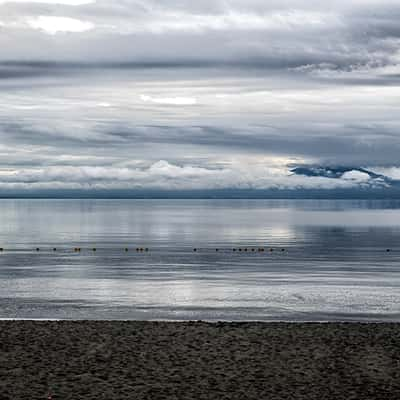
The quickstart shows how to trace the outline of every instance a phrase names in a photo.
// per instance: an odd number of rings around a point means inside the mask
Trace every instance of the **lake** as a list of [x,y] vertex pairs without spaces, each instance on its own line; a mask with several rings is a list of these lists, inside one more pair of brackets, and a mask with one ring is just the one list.
[[400,201],[275,200],[0,200],[0,290],[0,319],[74,319],[215,320],[350,321],[400,321]]

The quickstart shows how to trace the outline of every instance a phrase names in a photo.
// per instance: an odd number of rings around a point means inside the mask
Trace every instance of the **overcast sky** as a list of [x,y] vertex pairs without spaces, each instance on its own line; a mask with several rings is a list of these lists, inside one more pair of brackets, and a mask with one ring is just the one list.
[[[327,2],[308,0],[163,0],[96,0],[0,0],[0,189],[189,189],[348,188],[385,185],[356,168],[366,168],[395,179],[400,178],[400,2],[396,0],[335,0]],[[355,168],[337,177],[299,175],[290,172],[295,166],[342,166]]]

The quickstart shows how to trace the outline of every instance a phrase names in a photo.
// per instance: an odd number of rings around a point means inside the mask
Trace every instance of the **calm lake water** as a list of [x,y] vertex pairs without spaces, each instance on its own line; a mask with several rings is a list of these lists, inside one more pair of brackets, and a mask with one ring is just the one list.
[[[151,200],[0,200],[0,258],[0,318],[77,319],[262,320],[330,321],[337,320],[400,321],[400,202],[373,201]],[[136,248],[149,248],[148,252],[137,252]],[[74,247],[80,247],[82,252],[74,252]]]

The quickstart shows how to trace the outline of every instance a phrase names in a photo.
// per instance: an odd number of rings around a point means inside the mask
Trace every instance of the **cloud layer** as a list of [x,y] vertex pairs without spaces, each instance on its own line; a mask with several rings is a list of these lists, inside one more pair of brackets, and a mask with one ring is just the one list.
[[[147,0],[55,0],[13,1],[0,1],[0,190],[87,189],[162,189],[175,190],[198,189],[309,189],[384,188],[392,185],[399,169],[400,85],[400,4],[394,0],[333,1],[328,4],[315,1],[207,0],[199,2],[176,0],[159,1]],[[295,166],[333,168],[339,165],[347,171],[334,178],[322,175],[292,173]],[[383,180],[363,172],[363,168],[388,178]]]

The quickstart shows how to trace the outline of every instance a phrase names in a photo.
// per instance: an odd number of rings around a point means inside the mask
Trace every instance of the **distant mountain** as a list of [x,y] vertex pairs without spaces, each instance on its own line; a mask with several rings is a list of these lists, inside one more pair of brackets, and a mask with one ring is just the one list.
[[381,174],[378,174],[364,168],[356,167],[332,166],[302,166],[291,169],[291,172],[297,175],[312,177],[322,177],[335,179],[339,179],[343,177],[346,173],[353,172],[359,172],[368,175],[373,183],[377,183],[378,182],[383,183],[392,187],[396,186],[400,186],[400,181],[391,178]]

